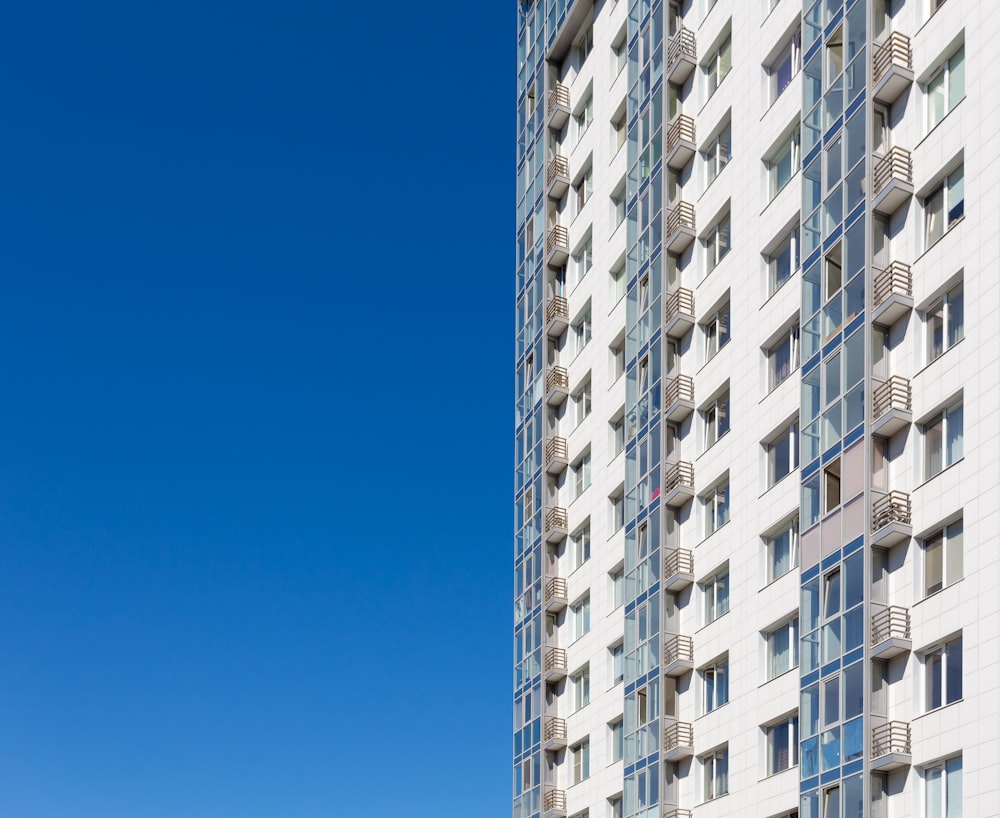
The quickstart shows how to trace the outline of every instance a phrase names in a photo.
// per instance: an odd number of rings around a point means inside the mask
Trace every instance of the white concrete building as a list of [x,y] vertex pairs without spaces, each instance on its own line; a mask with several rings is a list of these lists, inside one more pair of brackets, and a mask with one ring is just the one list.
[[1000,4],[975,0],[523,0],[518,3],[514,759],[514,818],[778,818],[919,818],[1000,815],[1000,536],[1000,71]]

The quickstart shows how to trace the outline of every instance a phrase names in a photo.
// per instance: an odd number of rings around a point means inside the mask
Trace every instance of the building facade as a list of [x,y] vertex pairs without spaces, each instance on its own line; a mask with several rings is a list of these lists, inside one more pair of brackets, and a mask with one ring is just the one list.
[[521,0],[517,6],[516,404],[513,806],[514,818],[919,817],[1000,815],[1000,410],[1000,71],[1000,4],[979,0]]

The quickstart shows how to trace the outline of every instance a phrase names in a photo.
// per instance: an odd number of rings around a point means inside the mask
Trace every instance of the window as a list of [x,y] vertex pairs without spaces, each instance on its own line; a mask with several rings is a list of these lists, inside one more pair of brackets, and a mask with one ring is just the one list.
[[927,361],[931,362],[964,337],[964,295],[963,286],[959,284],[929,308],[925,316],[925,326],[927,341]]
[[572,278],[571,287],[579,283],[591,268],[593,263],[593,241],[591,237],[588,238],[576,253],[572,257],[572,266],[571,264]]
[[616,39],[611,48],[612,52],[612,76],[615,77],[625,68],[627,57],[627,41],[624,30]]
[[831,511],[840,505],[841,501],[841,464],[839,458],[823,469],[823,514]]
[[711,272],[728,252],[730,248],[730,214],[726,213],[711,229],[705,239],[706,255],[706,273]]
[[624,594],[625,590],[624,583],[624,569],[620,567],[611,572],[609,576],[611,584],[612,599],[614,610],[624,604]]
[[622,643],[609,648],[611,663],[611,668],[612,684],[616,685],[624,680],[624,647]]
[[624,743],[623,719],[619,718],[608,725],[609,729],[610,759],[612,763],[622,760]]
[[612,447],[613,457],[616,457],[623,451],[625,443],[625,418],[622,416],[610,422],[612,442]]
[[579,181],[574,186],[574,190],[576,205],[576,212],[579,213],[591,196],[593,191],[593,171],[592,167],[588,167]]
[[924,813],[927,818],[962,818],[962,770],[963,766],[962,757],[958,756],[926,768],[923,773],[924,791]]
[[[611,206],[611,228],[613,232],[624,220],[626,213],[626,196],[625,189],[623,188],[613,193],[610,198]],[[612,303],[617,303],[617,299]]]
[[589,664],[572,675],[570,680],[571,684],[574,712],[579,710],[589,704],[590,696],[590,681]]
[[610,302],[614,307],[624,296],[626,291],[627,277],[624,262],[617,267],[609,271],[610,283]]
[[717,49],[713,52],[703,67],[706,78],[706,100],[712,96],[728,73],[732,65],[731,36],[727,36]]
[[727,656],[703,669],[701,673],[703,682],[703,704],[705,713],[709,713],[728,702],[728,656]]
[[796,31],[788,43],[767,69],[769,94],[769,99],[772,104],[791,83],[793,77],[799,69],[801,64],[800,41],[800,33]]
[[798,765],[798,718],[796,714],[775,724],[765,728],[767,748],[767,760],[766,775],[772,775]]
[[620,530],[624,524],[624,491],[620,491],[608,498],[609,504],[609,528],[612,534]]
[[792,275],[799,267],[799,227],[797,224],[785,239],[768,258],[768,294],[770,295],[777,291]]
[[938,10],[945,5],[946,0],[930,0],[931,13],[933,14]]
[[593,119],[593,96],[589,95],[580,108],[573,116],[574,126],[575,142],[579,142],[589,127]]
[[706,345],[706,362],[714,357],[717,353],[728,341],[730,337],[729,329],[730,317],[730,304],[728,301],[715,312],[703,326]]
[[766,444],[767,458],[767,484],[770,488],[798,467],[798,423],[794,422]]
[[702,758],[702,765],[704,777],[704,800],[708,801],[728,793],[728,747],[714,751]]
[[612,130],[612,151],[615,155],[624,144],[626,139],[626,125],[627,119],[626,112],[622,111],[620,115],[611,122]]
[[580,529],[576,534],[571,536],[570,541],[571,551],[573,562],[573,571],[590,559],[591,551],[591,541],[590,528],[589,524]]
[[729,521],[729,486],[727,482],[718,485],[703,499],[706,517],[706,537],[711,535]]
[[726,391],[707,406],[702,412],[705,425],[705,443],[706,449],[710,447],[729,430],[729,392]]
[[963,405],[959,403],[940,413],[923,425],[924,459],[924,477],[928,480],[963,457]]
[[589,739],[585,739],[571,748],[572,759],[573,763],[573,783],[577,784],[588,778],[590,774],[590,748]]
[[591,453],[588,451],[578,460],[571,466],[573,482],[573,499],[577,498],[591,485]]
[[590,414],[592,406],[591,395],[591,385],[589,381],[582,386],[578,392],[573,395],[574,415],[576,425],[579,425]]
[[728,122],[723,129],[713,138],[703,153],[706,165],[706,184],[710,184],[719,174],[729,161],[731,157],[731,126]]
[[779,146],[767,162],[769,189],[769,199],[773,199],[784,187],[799,169],[799,131],[797,127]]
[[784,575],[794,568],[799,566],[798,518],[794,518],[790,521],[777,532],[766,538],[767,564],[767,573],[768,581],[772,581]]
[[712,622],[729,611],[729,575],[727,567],[701,585],[705,598],[705,624]]
[[624,347],[624,338],[612,344],[609,348],[610,358],[610,372],[611,376],[610,381],[613,385],[624,373],[625,368]]
[[792,325],[767,352],[768,364],[768,382],[769,390],[773,390],[787,378],[799,365],[799,329],[798,325]]
[[926,126],[929,131],[946,116],[965,95],[964,48],[961,48],[947,60],[931,78],[923,88],[926,102]]
[[574,354],[579,354],[590,341],[592,338],[592,315],[591,310],[589,307],[572,326],[574,343]]
[[590,631],[590,598],[589,595],[571,607],[571,615],[573,623],[574,633],[574,639],[579,639]]
[[594,32],[593,27],[591,24],[584,33],[576,45],[576,47],[579,57],[579,64],[581,67],[592,51],[594,46]]
[[767,680],[773,679],[798,666],[798,618],[796,617],[776,627],[765,635],[766,644],[767,674]]
[[945,178],[942,184],[927,197],[924,202],[925,230],[925,246],[930,247],[958,222],[964,215],[964,167],[960,167]]
[[958,637],[926,652],[922,658],[924,674],[924,708],[927,712],[962,699],[962,638]]
[[963,577],[963,520],[959,519],[925,538],[922,543],[924,584],[922,589],[925,597],[955,583]]

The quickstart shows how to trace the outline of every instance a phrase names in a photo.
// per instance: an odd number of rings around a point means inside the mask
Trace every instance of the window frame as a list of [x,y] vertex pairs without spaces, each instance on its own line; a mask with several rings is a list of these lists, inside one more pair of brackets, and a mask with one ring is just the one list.
[[705,362],[712,360],[730,340],[731,336],[730,330],[731,320],[731,303],[728,298],[718,309],[714,311],[708,320],[701,324],[705,339]]
[[717,47],[710,53],[709,57],[702,65],[702,69],[705,79],[705,102],[712,98],[732,69],[733,62],[732,49],[732,36],[731,31],[722,39]]
[[577,784],[581,783],[590,777],[590,742],[589,736],[571,746],[570,750],[572,758],[572,783]]
[[[765,649],[765,681],[771,681],[798,667],[799,663],[799,618],[796,614],[764,633]],[[788,640],[788,667],[779,667],[776,662],[775,644],[779,634],[787,634],[781,638]]]
[[[963,700],[963,638],[960,632],[957,636],[945,640],[921,652],[920,661],[922,680],[922,697],[923,713],[929,713]],[[934,660],[934,664],[929,664],[929,660]]]
[[[801,136],[800,127],[796,126],[776,147],[765,161],[767,169],[768,189],[768,202],[773,201],[784,189],[796,175],[801,165]],[[788,161],[788,174],[784,181],[780,181],[779,173],[784,165],[786,157]]]
[[707,232],[702,241],[705,250],[706,268],[706,275],[712,272],[730,252],[732,245],[731,211],[727,210],[712,226]]
[[727,120],[714,136],[710,139],[706,147],[701,153],[706,169],[706,187],[710,186],[732,159],[732,135],[731,121]]
[[708,802],[728,794],[729,777],[728,764],[728,744],[700,757],[703,777],[703,802]]
[[[961,281],[932,303],[923,313],[926,364],[931,364],[964,338],[964,281]],[[931,320],[940,309],[940,340],[937,340],[938,330]]]
[[[798,714],[796,712],[764,727],[765,741],[765,776],[776,775],[798,766],[799,762],[799,733]],[[778,731],[783,728],[786,732],[782,748],[777,742]],[[781,755],[782,749],[785,753],[785,765],[781,766]]]
[[[800,328],[798,323],[792,323],[782,334],[779,339],[768,347],[766,352],[768,371],[768,393],[772,392],[788,379],[800,366]],[[788,351],[787,371],[782,372],[778,367],[778,355],[786,346]]]
[[704,609],[705,625],[711,624],[729,612],[730,608],[729,595],[729,569],[727,565],[699,583],[704,599]]
[[[938,412],[920,425],[922,447],[923,451],[922,463],[924,480],[930,480],[964,458],[964,404],[960,399]],[[939,463],[934,460],[934,448],[928,436],[930,431],[939,425],[941,430],[936,435],[939,441]],[[958,434],[952,439],[956,425]]]
[[572,695],[573,713],[578,712],[590,703],[590,674],[589,663],[581,668],[570,676],[570,680],[572,685]]
[[[767,257],[768,281],[768,297],[772,296],[794,276],[801,266],[800,251],[800,225],[796,224],[774,250]],[[782,275],[780,260],[787,255],[788,265],[787,273]]]
[[[921,565],[921,589],[924,599],[959,582],[964,576],[964,519],[960,517],[930,533],[920,539]],[[935,552],[938,564],[934,573],[929,570],[928,563]],[[933,576],[937,576],[940,580],[932,585],[928,580]],[[940,544],[932,546],[935,541]]]
[[[964,774],[963,756],[959,754],[925,766],[921,771],[921,805],[925,816],[935,815],[939,818],[962,818],[962,797],[964,786],[962,779]],[[938,771],[939,791],[936,795],[932,792],[930,773]],[[957,782],[958,795],[953,802],[950,798],[951,791]],[[931,801],[933,797],[937,802],[936,809],[932,812]]]
[[[799,566],[799,519],[797,515],[788,520],[781,528],[773,531],[765,537],[765,548],[766,574],[768,583],[774,582]],[[788,534],[788,568],[779,573],[777,567],[780,563],[778,557],[777,542],[784,534]]]
[[589,633],[591,628],[591,602],[589,593],[570,606],[570,612],[573,623],[573,627],[574,641],[578,640]]
[[703,714],[710,713],[729,703],[729,663],[728,653],[699,670],[702,692],[701,701]]
[[715,445],[730,429],[730,392],[727,388],[701,410],[705,432],[704,445],[706,450]]
[[[797,416],[788,426],[784,427],[769,440],[764,443],[766,462],[766,485],[767,489],[774,487],[779,482],[792,473],[799,467],[799,427]],[[786,470],[779,476],[778,452],[782,445],[787,445],[787,451],[782,466]]]
[[[785,46],[778,54],[766,67],[768,87],[768,106],[773,105],[790,85],[802,67],[801,40],[801,29],[796,29]],[[787,81],[781,86],[781,69],[786,63],[788,67]]]
[[729,496],[730,486],[729,480],[726,479],[714,485],[702,498],[702,503],[705,510],[706,523],[705,538],[710,537],[730,521],[730,500]]
[[[923,198],[924,238],[924,249],[927,250],[943,238],[950,230],[964,219],[965,210],[964,177],[964,163],[949,173]],[[952,194],[958,189],[962,198],[952,203]],[[936,225],[935,219],[940,219],[940,226]]]
[[[924,126],[927,133],[933,130],[966,96],[965,84],[966,80],[965,50],[964,43],[946,57],[929,78],[920,87],[924,105]],[[940,116],[935,119],[933,115],[931,85],[939,76],[941,80],[941,86],[942,108]],[[957,95],[952,86],[953,75],[957,73],[961,78],[961,93]],[[961,66],[960,70],[956,70],[956,62]]]

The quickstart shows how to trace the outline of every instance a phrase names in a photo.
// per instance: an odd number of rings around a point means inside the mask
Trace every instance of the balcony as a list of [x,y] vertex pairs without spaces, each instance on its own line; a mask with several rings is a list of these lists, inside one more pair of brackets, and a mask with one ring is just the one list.
[[565,608],[568,603],[568,592],[566,578],[556,577],[549,577],[546,581],[544,589],[544,604],[546,612],[557,612]]
[[567,674],[567,657],[564,649],[554,647],[546,648],[544,659],[544,664],[543,668],[545,682],[551,682],[558,681],[564,678]]
[[910,496],[905,492],[894,490],[875,498],[872,508],[872,527],[871,546],[887,548],[912,537],[912,520]]
[[872,433],[888,438],[912,423],[912,390],[910,381],[902,376],[894,375],[874,388],[872,415],[873,420]]
[[693,555],[691,551],[686,549],[673,549],[666,552],[664,557],[663,584],[668,591],[677,591],[682,590],[692,584],[694,580],[693,567]]
[[559,337],[569,325],[568,303],[566,298],[562,296],[554,296],[546,300],[545,307],[545,312],[546,334],[551,337]]
[[568,448],[565,438],[559,437],[551,437],[546,440],[544,450],[544,461],[546,472],[550,474],[558,474],[562,472],[568,464]]
[[908,766],[911,762],[911,732],[909,723],[900,721],[890,721],[884,724],[872,728],[872,755],[871,766],[872,770],[888,771]]
[[674,634],[665,637],[663,662],[664,666],[664,673],[668,676],[677,677],[682,676],[693,669],[693,641],[691,637],[682,635]]
[[912,52],[909,37],[897,32],[892,32],[883,44],[875,44],[873,56],[873,96],[876,102],[889,107],[898,99],[913,81],[914,77],[912,61]]
[[900,261],[892,261],[883,270],[875,270],[873,294],[873,321],[886,326],[891,326],[913,308],[912,276],[910,266]]
[[681,26],[680,31],[668,40],[666,62],[666,78],[668,82],[679,85],[683,84],[691,74],[697,64],[697,57],[696,38],[693,32]]
[[876,612],[872,617],[871,654],[872,658],[887,660],[909,652],[912,648],[910,628],[910,618],[908,609],[902,606],[890,605]]
[[892,216],[913,194],[912,161],[910,152],[897,146],[890,149],[886,155],[876,159],[873,177],[873,210],[884,216]]
[[691,810],[677,807],[668,807],[663,813],[663,818],[691,818],[692,814]]
[[564,749],[567,745],[566,721],[562,718],[551,716],[545,719],[543,730],[543,746],[545,750]]
[[667,465],[664,478],[664,504],[677,509],[694,497],[694,474],[693,465],[686,461],[682,461]]
[[665,238],[665,247],[669,252],[677,254],[682,253],[693,241],[695,237],[695,210],[692,204],[681,201],[673,208],[666,211],[664,232]]
[[568,518],[566,510],[560,507],[551,507],[546,510],[544,521],[544,526],[546,542],[558,542],[565,538],[568,532]]
[[558,406],[568,397],[569,391],[569,384],[568,373],[565,367],[555,365],[548,368],[545,375],[545,386],[546,402],[552,406]]
[[546,101],[546,118],[548,127],[558,131],[565,125],[570,115],[570,95],[568,87],[557,83],[548,93]]
[[684,288],[680,288],[665,296],[664,333],[671,338],[680,339],[694,326],[695,320],[694,311],[695,307],[693,291]]
[[689,416],[694,410],[693,380],[690,376],[679,375],[675,378],[666,380],[664,387],[664,414],[668,420],[678,422]]
[[551,789],[544,792],[542,818],[563,818],[567,815],[566,802],[566,791]]
[[564,195],[570,184],[568,159],[557,154],[548,163],[546,170],[546,187],[548,198],[558,200]]
[[676,170],[683,169],[694,156],[697,150],[695,142],[695,123],[692,117],[682,114],[669,123],[666,136],[666,162],[668,166]]
[[671,760],[693,756],[693,731],[691,723],[672,721],[667,721],[664,726],[664,760]]
[[549,266],[558,268],[565,264],[569,256],[569,237],[567,228],[561,225],[555,225],[549,231],[546,237],[546,259]]

